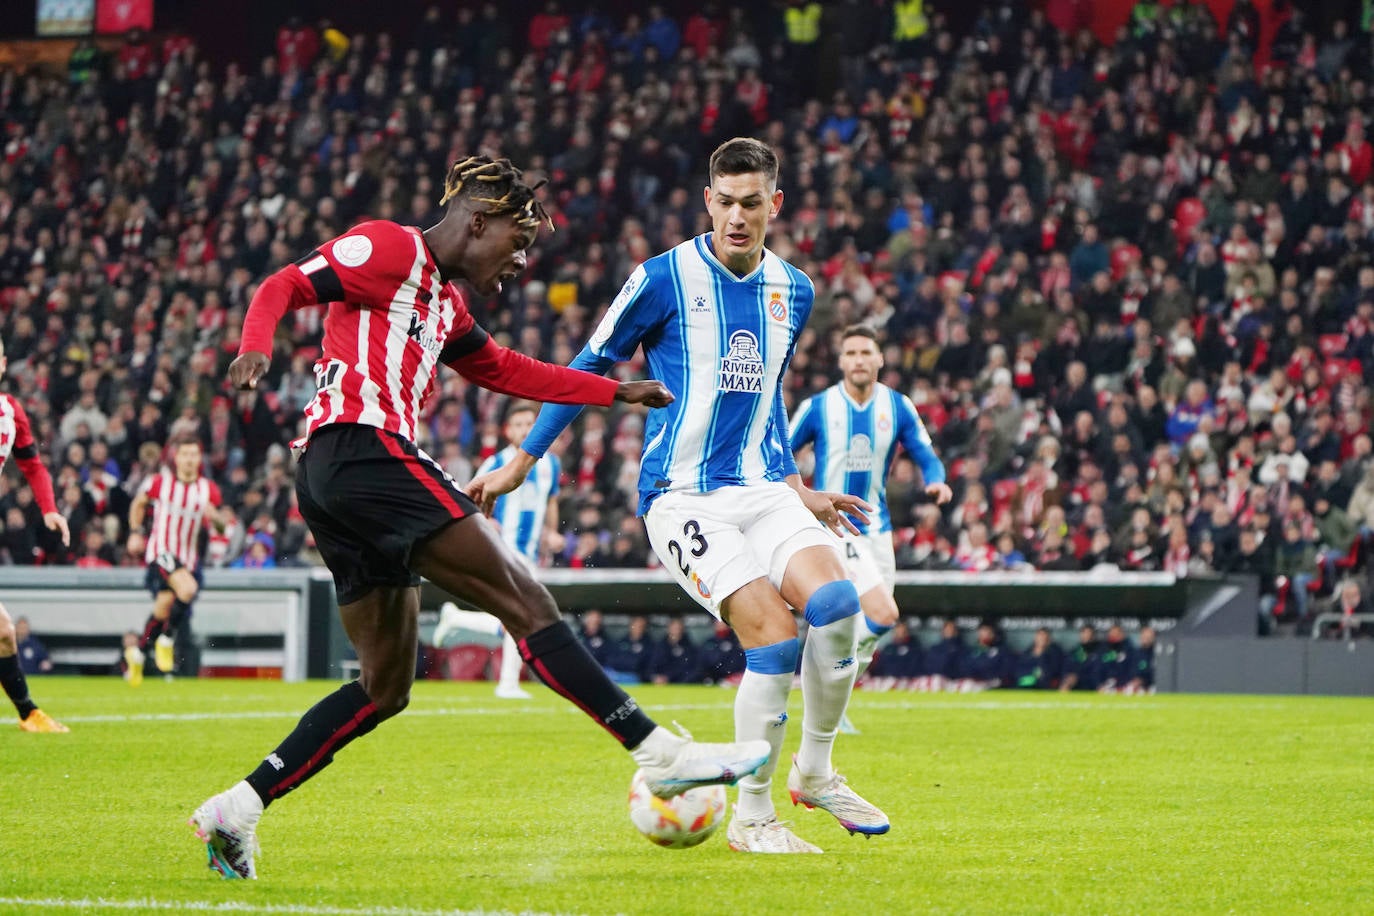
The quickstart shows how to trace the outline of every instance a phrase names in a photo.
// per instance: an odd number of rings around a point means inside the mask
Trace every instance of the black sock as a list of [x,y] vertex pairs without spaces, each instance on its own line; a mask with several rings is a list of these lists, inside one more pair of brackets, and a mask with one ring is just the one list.
[[139,642],[139,646],[141,650],[147,650],[165,630],[166,622],[151,614],[145,624],[144,630]]
[[190,612],[190,605],[176,598],[173,603],[167,620],[163,625],[162,632],[170,638],[175,638],[178,629],[183,624]]
[[657,726],[621,688],[614,683],[577,638],[565,620],[560,620],[518,641],[518,645],[523,659],[544,683],[588,714],[627,748],[637,747]]
[[375,704],[357,681],[352,681],[321,700],[304,715],[294,730],[246,779],[266,805],[295,788],[331,763],[335,753],[353,740],[373,730],[378,722]]
[[25,678],[16,655],[0,657],[0,685],[14,704],[21,720],[27,719],[30,713],[38,707],[30,699]]

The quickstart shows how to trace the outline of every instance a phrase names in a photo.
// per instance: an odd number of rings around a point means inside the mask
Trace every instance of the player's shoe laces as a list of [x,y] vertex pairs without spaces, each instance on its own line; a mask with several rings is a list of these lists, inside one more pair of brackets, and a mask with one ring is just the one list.
[[744,821],[737,815],[732,818],[727,828],[727,841],[730,849],[742,852],[773,854],[822,854],[822,849],[796,836],[775,814],[762,821]]
[[145,660],[145,654],[136,646],[131,645],[124,650],[124,658],[126,666],[125,676],[130,686],[136,687],[142,684]]
[[70,731],[68,727],[57,721],[40,709],[35,709],[24,719],[20,719],[19,728],[23,731],[34,733],[66,733]]
[[794,757],[793,765],[789,774],[787,786],[790,797],[794,805],[800,804],[810,809],[820,808],[835,817],[840,824],[852,834],[861,833],[868,836],[884,834],[889,830],[890,824],[886,815],[875,806],[865,800],[847,786],[845,778],[837,773],[819,780],[804,779]]
[[732,743],[712,743],[696,742],[683,726],[678,725],[682,737],[673,736],[662,729],[662,738],[677,745],[676,750],[656,761],[645,762],[636,758],[645,774],[648,789],[657,797],[670,798],[695,788],[719,784],[731,786],[766,763],[771,753],[769,741],[761,739]]
[[174,666],[174,639],[165,633],[158,636],[155,642],[154,653],[155,664],[159,671],[170,674]]
[[255,859],[260,852],[255,830],[263,809],[261,802],[248,784],[241,782],[232,788],[209,799],[196,809],[188,823],[195,828],[196,836],[205,843],[209,867],[225,878],[257,879]]

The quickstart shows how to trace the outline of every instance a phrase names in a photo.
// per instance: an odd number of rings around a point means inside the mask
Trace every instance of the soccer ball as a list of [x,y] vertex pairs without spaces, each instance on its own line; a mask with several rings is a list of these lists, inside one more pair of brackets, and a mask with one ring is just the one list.
[[658,798],[649,789],[642,769],[636,772],[631,782],[628,801],[630,819],[636,829],[654,844],[671,849],[684,849],[700,844],[719,828],[724,819],[726,804],[726,789],[720,785],[692,789],[669,799]]

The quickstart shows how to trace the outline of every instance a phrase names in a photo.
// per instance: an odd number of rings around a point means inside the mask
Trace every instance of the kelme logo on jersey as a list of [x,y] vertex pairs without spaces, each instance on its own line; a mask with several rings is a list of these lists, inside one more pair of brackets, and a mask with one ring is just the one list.
[[748,330],[739,330],[730,335],[728,352],[721,361],[718,390],[724,392],[762,393],[764,366],[759,352],[758,339]]
[[857,434],[851,437],[845,460],[846,471],[857,472],[873,471],[873,450],[870,438],[864,434]]
[[704,296],[699,295],[694,298],[691,308],[691,311],[696,312],[706,312],[710,310],[707,301]]

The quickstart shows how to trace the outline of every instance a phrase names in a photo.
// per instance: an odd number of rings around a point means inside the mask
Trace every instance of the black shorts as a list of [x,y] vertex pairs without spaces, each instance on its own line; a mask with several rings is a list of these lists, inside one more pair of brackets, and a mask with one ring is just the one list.
[[[161,592],[172,590],[167,580],[178,569],[186,568],[184,563],[170,553],[163,553],[148,564],[145,576],[145,586],[155,599]],[[204,583],[204,577],[201,569],[198,565],[191,573],[198,587],[203,589]]]
[[431,458],[420,451],[412,441],[374,427],[354,424],[331,424],[313,434],[300,458],[296,479],[299,508],[334,579],[339,603],[348,604],[360,599],[375,588],[419,585],[419,578],[409,570],[412,548],[455,520],[478,514],[478,508]]

